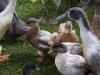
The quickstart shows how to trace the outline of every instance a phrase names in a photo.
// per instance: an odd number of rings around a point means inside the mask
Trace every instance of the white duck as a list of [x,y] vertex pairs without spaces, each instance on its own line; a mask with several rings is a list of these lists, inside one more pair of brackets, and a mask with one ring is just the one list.
[[10,0],[9,4],[8,5],[5,9],[5,10],[0,13],[0,40],[1,40],[8,29],[11,25],[13,17],[13,15],[15,11],[16,1],[18,0]]
[[92,70],[94,70],[97,75],[100,75],[100,42],[98,38],[92,33],[90,28],[89,25],[90,25],[88,20],[87,17],[86,13],[84,12],[85,11],[80,8],[76,7],[69,9],[67,13],[68,17],[75,20],[78,24],[80,28],[80,35],[82,40],[83,48],[83,52],[85,59],[89,65],[90,65]]
[[57,52],[57,54],[55,60],[55,64],[59,72],[63,75],[87,75],[86,72],[86,62],[84,58],[82,56],[78,55],[71,54],[69,51],[65,51],[67,50],[67,47],[65,45],[61,44],[56,44],[53,46],[53,50]]

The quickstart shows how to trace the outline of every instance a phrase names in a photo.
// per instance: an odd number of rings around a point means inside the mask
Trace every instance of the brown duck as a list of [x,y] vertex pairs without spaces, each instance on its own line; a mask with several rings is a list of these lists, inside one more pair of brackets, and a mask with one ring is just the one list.
[[[40,57],[44,57],[44,54],[48,53],[49,49],[48,41],[49,41],[51,34],[52,33],[48,33],[50,32],[44,30],[40,30],[40,28],[39,23],[35,22],[35,21],[31,19],[27,21],[27,24],[30,26],[32,26],[30,30],[26,33],[26,38],[28,42],[29,43],[33,46],[38,49],[38,54]],[[39,59],[42,60],[43,60],[43,58]]]

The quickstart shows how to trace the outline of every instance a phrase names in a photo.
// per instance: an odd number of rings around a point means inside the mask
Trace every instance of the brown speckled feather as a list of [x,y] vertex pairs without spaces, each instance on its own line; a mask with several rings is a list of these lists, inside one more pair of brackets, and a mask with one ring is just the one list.
[[78,42],[79,40],[75,32],[76,31],[72,31],[66,34],[67,33],[64,33],[60,34],[59,36],[60,42]]

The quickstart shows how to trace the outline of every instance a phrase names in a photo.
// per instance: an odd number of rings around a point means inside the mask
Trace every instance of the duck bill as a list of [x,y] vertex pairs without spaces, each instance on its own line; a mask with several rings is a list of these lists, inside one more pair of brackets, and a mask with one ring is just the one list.
[[57,21],[64,19],[66,17],[68,17],[66,15],[68,11],[67,11],[61,15],[57,17],[56,18]]

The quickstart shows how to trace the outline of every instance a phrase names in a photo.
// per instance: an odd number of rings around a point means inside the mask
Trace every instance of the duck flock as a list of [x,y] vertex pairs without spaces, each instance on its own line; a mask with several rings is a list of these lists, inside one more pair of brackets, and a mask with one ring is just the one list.
[[[11,36],[10,39],[15,39],[21,36],[25,35],[26,37],[26,41],[30,44],[35,48],[37,49],[37,61],[42,62],[43,62],[48,54],[52,56],[55,60],[55,64],[59,72],[63,75],[100,75],[100,24],[100,0],[84,0],[81,6],[79,7],[73,7],[69,9],[63,14],[55,18],[55,22],[57,22],[62,19],[66,17],[70,20],[60,24],[59,25],[57,32],[55,32],[51,33],[45,30],[41,30],[39,25],[45,22],[45,18],[43,15],[42,17],[38,19],[34,18],[29,18],[27,21],[26,25],[19,19],[15,11],[16,4],[17,0],[2,0],[0,3],[0,12],[1,10],[0,17],[0,42],[3,38],[4,40],[5,35],[10,36]],[[95,12],[92,24],[91,26],[90,23],[88,19],[87,14],[84,10],[88,8],[89,7],[92,6],[95,8]],[[23,75],[30,75],[32,69],[35,70],[33,69],[39,70],[39,69],[34,63],[32,64],[26,64],[23,70]],[[73,27],[72,22],[74,21],[79,25],[80,31],[80,37],[82,41],[82,43],[79,43],[79,39],[75,31],[74,29],[73,31]],[[9,60],[9,54],[4,54],[6,55],[0,55],[0,61],[3,62],[7,60]],[[1,52],[2,50],[2,44],[1,42],[0,51]],[[31,0],[34,1],[36,0]]]

